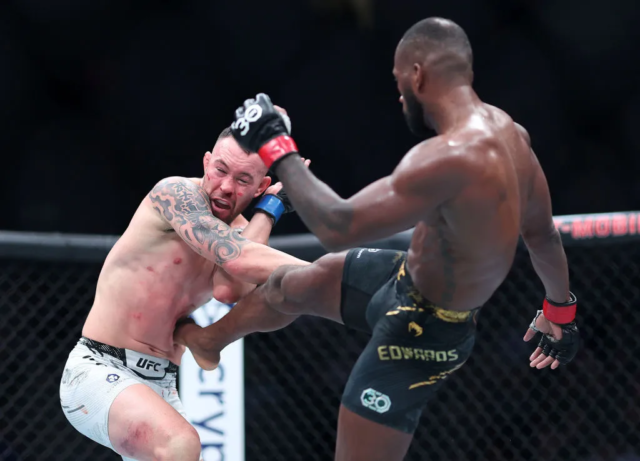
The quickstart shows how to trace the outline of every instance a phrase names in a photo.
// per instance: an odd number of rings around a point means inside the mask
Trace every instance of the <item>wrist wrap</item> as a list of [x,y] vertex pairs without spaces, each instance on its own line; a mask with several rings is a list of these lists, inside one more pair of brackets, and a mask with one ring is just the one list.
[[297,146],[294,140],[288,135],[281,135],[267,142],[259,149],[258,153],[265,165],[269,168],[277,161],[289,154],[298,152]]
[[577,307],[577,297],[571,292],[569,291],[570,297],[569,301],[562,303],[555,302],[546,297],[543,303],[543,311],[545,318],[554,323],[559,324],[566,324],[570,323],[575,319]]
[[256,210],[259,210],[272,217],[275,225],[285,211],[285,207],[281,199],[273,195],[265,195],[259,202],[255,207]]

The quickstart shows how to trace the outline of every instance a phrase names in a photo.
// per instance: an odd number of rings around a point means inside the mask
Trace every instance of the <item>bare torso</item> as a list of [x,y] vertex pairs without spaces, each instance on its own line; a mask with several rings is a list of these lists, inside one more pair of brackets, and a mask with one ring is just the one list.
[[142,201],[127,229],[107,256],[98,280],[94,303],[84,326],[82,335],[115,347],[125,348],[169,359],[178,365],[185,348],[173,342],[173,332],[177,320],[186,316],[213,297],[213,281],[216,265],[193,251],[156,212],[148,196]]
[[443,307],[456,310],[468,310],[482,305],[488,300],[508,274],[514,257],[520,232],[522,216],[535,171],[530,147],[517,126],[508,115],[496,108],[485,105],[485,112],[473,117],[467,127],[447,136],[448,141],[474,144],[473,156],[478,165],[476,177],[456,197],[437,208],[431,215],[425,217],[416,225],[409,251],[407,265],[416,286],[426,298]]

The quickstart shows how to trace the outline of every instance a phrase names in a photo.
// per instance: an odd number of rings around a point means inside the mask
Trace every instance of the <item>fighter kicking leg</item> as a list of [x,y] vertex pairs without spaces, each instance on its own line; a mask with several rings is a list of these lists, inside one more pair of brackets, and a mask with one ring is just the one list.
[[404,268],[406,253],[397,251],[357,248],[348,252],[330,254],[307,266],[283,266],[276,270],[265,284],[243,299],[220,321],[204,329],[194,325],[183,325],[176,333],[177,340],[187,345],[202,368],[211,369],[217,365],[220,350],[232,342],[251,333],[273,331],[287,326],[300,315],[314,315],[332,320],[373,335],[355,366],[345,390],[340,411],[336,460],[400,461],[407,451],[423,405],[447,375],[464,363],[471,350],[475,328],[472,314],[446,311],[411,299],[411,282]]
[[246,296],[222,319],[206,328],[202,328],[194,324],[179,325],[175,334],[175,342],[188,346],[200,366],[207,371],[218,367],[220,351],[233,342],[251,333],[276,331],[287,326],[303,314],[312,314],[342,323],[340,312],[340,286],[342,278],[342,267],[346,253],[325,255],[315,263],[305,266],[282,266],[275,270],[265,283]]
[[[438,135],[416,145],[403,157],[394,172],[345,200],[298,162],[298,148],[269,98],[261,93],[237,109],[231,133],[247,151],[257,152],[268,167],[274,168],[304,222],[330,252],[351,248],[414,227],[407,263],[394,268],[385,283],[375,285],[364,308],[346,298],[352,274],[360,275],[364,284],[373,284],[372,271],[381,264],[375,259],[363,267],[359,263],[366,251],[349,252],[342,265],[341,318],[347,326],[369,326],[372,336],[352,372],[343,394],[337,452],[338,461],[402,460],[423,407],[446,377],[467,361],[474,343],[476,314],[505,279],[511,267],[520,235],[529,249],[533,265],[547,292],[527,339],[535,332],[544,333],[538,349],[531,358],[531,366],[554,369],[574,359],[580,341],[575,319],[577,300],[570,291],[567,261],[551,214],[551,201],[546,179],[525,133],[504,111],[484,103],[473,90],[473,55],[468,38],[460,26],[442,18],[428,18],[409,28],[396,48],[393,71],[408,127],[424,140],[432,127]],[[318,278],[295,285],[286,280],[298,271],[288,271],[264,288],[261,305],[283,310],[284,315],[320,312],[329,319],[337,311],[327,310],[326,291],[337,289],[337,284],[322,286]],[[234,325],[243,334],[262,330],[257,318],[242,313],[236,306],[239,321]],[[318,134],[331,130],[330,121],[320,120]],[[277,318],[269,316],[269,329],[278,328]],[[308,289],[313,296],[295,297]]]

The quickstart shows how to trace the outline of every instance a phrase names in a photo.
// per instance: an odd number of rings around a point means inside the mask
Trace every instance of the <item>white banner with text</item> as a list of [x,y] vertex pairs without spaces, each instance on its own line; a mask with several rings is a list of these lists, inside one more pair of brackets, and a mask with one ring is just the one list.
[[[189,420],[199,433],[202,445],[204,461],[245,461],[244,414],[244,380],[243,357],[243,341],[239,340],[223,350],[219,367],[213,371],[207,372],[199,368],[189,350],[184,354],[179,373],[180,396]],[[191,315],[198,325],[205,327],[218,320],[228,312],[231,306],[212,300]]]

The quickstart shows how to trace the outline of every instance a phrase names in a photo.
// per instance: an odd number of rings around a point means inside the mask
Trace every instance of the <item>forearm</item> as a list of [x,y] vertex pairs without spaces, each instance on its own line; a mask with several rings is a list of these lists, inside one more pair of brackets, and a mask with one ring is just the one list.
[[560,235],[555,228],[547,234],[549,235],[525,238],[525,243],[529,251],[531,260],[534,268],[538,276],[544,285],[546,292],[546,296],[553,301],[558,302],[564,302],[569,300],[569,293],[570,289],[568,265]]
[[276,172],[291,200],[298,214],[304,223],[318,238],[326,247],[331,248],[340,240],[341,236],[347,233],[352,222],[353,214],[347,203],[329,187],[313,175],[296,154],[292,154],[282,159],[276,166]]
[[273,219],[264,213],[256,212],[253,216],[251,220],[242,232],[242,236],[254,242],[266,245],[268,244],[269,238],[274,225]]
[[[231,302],[236,301],[255,289],[256,284],[244,282],[236,279],[228,274],[224,271],[218,271],[214,277],[214,290],[219,289],[221,293],[224,293],[225,298]],[[273,219],[264,213],[255,213],[250,222],[247,222],[243,217],[243,228],[242,235],[247,239],[253,242],[268,245],[269,236],[273,227]],[[221,289],[216,286],[221,284]]]
[[222,265],[223,269],[229,274],[235,278],[244,282],[259,285],[265,283],[268,278],[274,270],[283,265],[307,265],[309,263],[264,245],[252,242],[248,242],[243,246],[241,254],[236,258],[227,262]]

